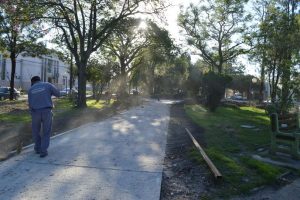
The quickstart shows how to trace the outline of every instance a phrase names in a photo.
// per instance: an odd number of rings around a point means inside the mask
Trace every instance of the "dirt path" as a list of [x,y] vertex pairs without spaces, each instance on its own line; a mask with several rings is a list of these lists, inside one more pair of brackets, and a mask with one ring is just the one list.
[[185,199],[194,200],[206,197],[209,192],[210,185],[212,185],[212,176],[205,165],[200,165],[191,159],[189,153],[193,146],[191,140],[185,130],[186,127],[193,133],[194,137],[198,140],[201,145],[205,145],[201,137],[203,129],[191,121],[186,115],[182,104],[176,104],[171,106],[170,111],[170,119],[167,142],[166,153],[164,164],[163,178],[162,183],[161,200],[179,200]]

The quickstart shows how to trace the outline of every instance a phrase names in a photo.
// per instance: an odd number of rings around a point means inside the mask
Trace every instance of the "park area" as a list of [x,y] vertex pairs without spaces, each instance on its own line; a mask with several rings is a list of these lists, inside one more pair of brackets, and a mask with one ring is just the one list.
[[[229,199],[233,197],[239,197],[244,198],[252,196],[267,189],[274,192],[300,178],[298,169],[271,164],[255,159],[254,154],[280,161],[284,160],[285,156],[274,156],[269,154],[271,137],[270,120],[264,109],[246,106],[241,107],[230,104],[221,106],[213,113],[208,111],[203,105],[191,103],[189,100],[181,101],[169,106],[170,112],[170,118],[168,129],[160,197],[162,200],[175,199]],[[118,104],[114,101],[109,104],[104,100],[97,101],[90,99],[86,100],[88,107],[84,109],[77,109],[69,98],[54,99],[54,112],[53,135],[61,133],[94,122],[99,122],[117,115],[122,112],[137,107],[143,108],[149,100],[140,96],[138,102],[135,96],[130,98],[131,104],[124,105]],[[1,134],[0,140],[2,161],[22,152],[22,147],[32,143],[30,124],[31,120],[26,100],[7,101],[1,101]],[[200,144],[204,149],[208,156],[219,170],[223,177],[217,180],[211,172],[200,153],[193,144],[185,129],[189,129]],[[158,103],[161,101],[151,100]]]
[[[120,200],[174,200],[246,199],[300,200],[300,5],[298,0],[118,0],[0,0],[0,199],[11,200],[25,199]],[[48,149],[49,131],[51,126],[51,141]]]
[[[19,149],[19,152],[22,146],[26,146],[32,143],[31,126],[31,117],[30,112],[28,108],[28,104],[27,100],[19,100],[14,102],[8,101],[0,101],[1,108],[0,113],[0,139],[1,159],[5,159],[9,154],[13,150]],[[104,100],[97,101],[91,99],[87,101],[88,107],[85,109],[76,109],[73,102],[67,98],[62,98],[58,99],[54,99],[54,103],[55,109],[53,110],[54,118],[52,131],[54,135],[77,127],[84,124],[102,119],[106,117],[112,116],[113,112],[120,108],[110,109],[114,101],[112,100],[109,104]]]

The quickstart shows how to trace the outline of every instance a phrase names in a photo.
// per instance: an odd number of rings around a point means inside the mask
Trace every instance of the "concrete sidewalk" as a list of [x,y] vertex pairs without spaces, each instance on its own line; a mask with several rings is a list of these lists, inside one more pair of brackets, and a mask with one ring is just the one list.
[[41,158],[30,148],[18,155],[4,162],[0,163],[0,198],[5,200],[14,199],[18,200],[23,199],[81,199],[90,200],[94,199],[117,200],[117,199],[128,200],[140,199],[147,200],[158,200],[160,197],[160,192],[164,157],[168,124],[169,120],[169,106],[163,102],[149,101],[142,107],[138,107],[125,112],[114,117],[98,123],[91,123],[68,132],[51,140],[48,157]]

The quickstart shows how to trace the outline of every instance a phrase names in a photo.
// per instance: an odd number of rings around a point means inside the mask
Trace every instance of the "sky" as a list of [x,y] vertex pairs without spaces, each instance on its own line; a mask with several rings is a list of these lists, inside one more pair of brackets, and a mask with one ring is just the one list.
[[195,3],[199,1],[195,0],[174,0],[170,2],[172,2],[173,6],[171,6],[166,10],[165,14],[167,21],[168,24],[167,24],[166,28],[170,33],[173,38],[179,43],[183,43],[184,41],[184,36],[181,32],[180,34],[180,29],[178,25],[177,24],[177,19],[178,15],[180,12],[180,7],[182,4],[185,8],[186,7],[191,3]]

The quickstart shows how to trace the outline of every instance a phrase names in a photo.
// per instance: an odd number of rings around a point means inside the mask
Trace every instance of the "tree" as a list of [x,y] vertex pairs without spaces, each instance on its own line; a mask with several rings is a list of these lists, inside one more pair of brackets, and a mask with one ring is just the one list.
[[205,106],[212,112],[216,110],[219,105],[220,101],[224,95],[225,89],[228,83],[230,83],[232,79],[230,76],[217,73],[211,71],[203,75],[202,82],[201,93],[202,91],[202,96],[205,97],[204,102]]
[[[280,110],[285,113],[288,109],[294,93],[295,86],[294,85],[297,73],[296,67],[299,62],[300,38],[300,24],[297,18],[296,12],[297,8],[297,2],[292,0],[293,1],[271,1],[266,7],[266,17],[261,21],[260,30],[261,35],[257,35],[263,38],[263,44],[258,44],[255,50],[257,57],[261,57],[263,59],[271,90],[271,99],[273,103],[280,100]],[[278,88],[280,84],[282,87]]]
[[87,80],[91,82],[93,87],[93,96],[98,102],[100,98],[104,88],[109,82],[112,78],[115,70],[116,70],[117,63],[110,62],[108,61],[105,63],[100,63],[98,58],[93,58],[88,62],[87,73]]
[[[267,33],[265,29],[261,29],[261,26],[258,26],[258,29],[254,28],[254,30],[252,34],[252,40],[254,44],[254,48],[252,52],[251,53],[251,57],[255,59],[256,61],[260,63],[260,87],[259,91],[260,95],[259,101],[261,104],[264,98],[265,80],[267,64],[266,51]],[[267,18],[268,13],[267,10],[271,3],[269,0],[257,0],[255,1],[254,2],[254,7],[256,19],[260,24],[264,22]]]
[[10,100],[13,100],[14,82],[16,66],[16,59],[20,53],[26,53],[32,55],[36,55],[45,53],[46,49],[42,43],[37,43],[37,39],[41,38],[44,33],[38,29],[38,23],[34,21],[43,9],[37,9],[39,10],[32,9],[32,5],[30,1],[13,0],[7,1],[2,0],[0,7],[0,50],[5,50],[9,51],[9,56],[11,60],[12,66],[10,81]]
[[253,96],[251,93],[254,93],[254,89],[256,92],[258,89],[258,83],[253,83],[252,80],[257,78],[251,75],[234,75],[233,74],[232,79],[231,83],[227,87],[235,91],[238,91],[243,94],[244,93],[248,94],[247,95],[248,100],[249,99]]
[[[182,54],[173,59],[168,62],[166,62],[164,68],[160,68],[158,69],[159,73],[158,72],[160,82],[156,84],[159,90],[165,95],[173,97],[178,97],[182,96],[185,90],[185,84],[188,78],[188,69],[191,64],[190,58],[187,54]],[[164,92],[162,92],[162,87],[164,90]]]
[[126,81],[128,74],[136,68],[142,60],[141,55],[143,54],[143,50],[149,45],[150,40],[146,29],[139,28],[142,21],[139,19],[129,18],[125,20],[124,19],[122,24],[118,26],[105,43],[104,47],[110,56],[117,59],[119,63],[119,75],[120,83],[119,94],[124,94],[126,91]]
[[284,51],[282,51],[282,61],[281,65],[283,66],[283,70],[281,84],[282,82],[281,101],[281,111],[287,111],[292,100],[292,96],[294,92],[293,89],[293,84],[292,80],[294,79],[293,74],[295,69],[295,65],[299,64],[300,36],[300,25],[296,18],[297,6],[300,2],[297,0],[292,0],[288,1],[282,1],[278,4],[282,6],[282,20],[283,34],[285,37],[285,42],[283,47]]
[[52,0],[36,0],[37,6],[47,6],[49,10],[45,15],[45,18],[49,19],[60,31],[60,33],[64,42],[73,55],[78,69],[78,87],[79,91],[78,98],[78,107],[86,107],[86,75],[87,63],[92,53],[97,51],[100,48],[117,26],[121,25],[123,20],[128,17],[142,12],[139,9],[140,5],[144,3],[146,8],[152,7],[155,10],[151,12],[158,12],[162,7],[159,0],[138,0],[134,1],[126,0],[119,1],[111,0],[106,1],[100,0],[66,0],[62,1]]
[[197,49],[202,59],[210,65],[213,71],[216,71],[220,74],[224,72],[225,65],[233,61],[238,56],[246,52],[246,50],[242,45],[246,43],[245,38],[241,35],[246,32],[246,21],[248,21],[249,17],[244,15],[243,5],[247,0],[207,0],[202,3],[202,6],[190,5],[185,12],[182,11],[179,16],[179,24],[185,31],[187,35],[187,39],[188,43]]
[[190,95],[195,98],[199,93],[200,88],[203,74],[208,72],[209,70],[210,72],[210,67],[204,62],[200,59],[199,58],[195,64],[191,64],[188,69],[188,78],[186,84],[187,89]]
[[163,69],[174,59],[178,51],[173,43],[173,41],[169,34],[169,32],[163,28],[162,28],[152,21],[148,21],[148,29],[150,42],[148,47],[143,52],[142,59],[136,72],[140,71],[139,75],[144,77],[144,81],[147,88],[144,88],[150,93],[148,94],[154,95],[155,91],[155,88],[158,88],[160,84],[159,81],[161,79],[160,74]]

